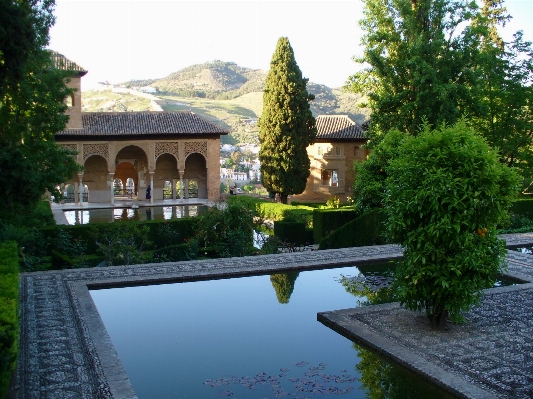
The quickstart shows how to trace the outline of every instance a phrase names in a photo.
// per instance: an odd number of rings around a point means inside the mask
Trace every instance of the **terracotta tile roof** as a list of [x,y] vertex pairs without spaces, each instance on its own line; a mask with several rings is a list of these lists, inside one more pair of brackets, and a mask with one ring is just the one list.
[[352,120],[346,115],[321,115],[316,118],[317,136],[317,141],[334,140],[346,140],[350,141],[354,140],[358,141],[365,140],[366,138],[364,131]]
[[150,112],[104,112],[82,113],[82,129],[70,129],[57,133],[55,137],[72,136],[133,136],[160,135],[200,135],[204,134],[213,135],[213,134],[224,135],[229,133],[195,114],[189,111],[164,112],[152,111]]
[[52,50],[49,50],[50,55],[54,65],[56,69],[65,70],[71,72],[76,76],[81,77],[85,75],[88,71],[83,68],[72,61],[68,59],[63,55],[59,53]]

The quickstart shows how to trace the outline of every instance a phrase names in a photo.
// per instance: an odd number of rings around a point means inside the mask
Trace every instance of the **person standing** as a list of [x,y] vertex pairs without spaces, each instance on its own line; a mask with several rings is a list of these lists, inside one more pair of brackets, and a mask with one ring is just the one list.
[[148,200],[148,202],[151,198],[151,186],[148,186],[146,190],[146,200]]

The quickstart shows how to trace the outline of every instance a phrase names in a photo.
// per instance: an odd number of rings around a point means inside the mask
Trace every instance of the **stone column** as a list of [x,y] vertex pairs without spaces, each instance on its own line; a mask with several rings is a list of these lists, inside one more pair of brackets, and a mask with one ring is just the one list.
[[74,182],[73,184],[74,188],[74,193],[73,191],[74,197],[74,202],[75,204],[79,204],[79,198],[78,187],[78,183]]
[[79,185],[79,201],[82,205],[83,203],[84,186],[83,184],[83,173],[78,173]]
[[172,179],[172,199],[176,199],[176,184],[177,180],[176,179]]
[[149,172],[150,174],[150,180],[151,194],[150,203],[153,204],[154,198],[154,176],[155,172]]
[[110,183],[110,189],[111,199],[110,201],[113,206],[114,204],[114,173],[109,173]]
[[184,179],[183,181],[184,170],[180,170],[179,172],[180,178],[180,200],[183,200],[184,196]]

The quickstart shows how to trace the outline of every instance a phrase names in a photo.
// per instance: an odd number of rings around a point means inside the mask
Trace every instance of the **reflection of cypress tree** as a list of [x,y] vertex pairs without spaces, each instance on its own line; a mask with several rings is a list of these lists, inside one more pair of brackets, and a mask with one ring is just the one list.
[[355,367],[361,375],[360,380],[366,393],[368,399],[408,399],[429,398],[450,399],[454,398],[454,396],[435,386],[425,379],[402,367],[390,362],[370,351],[354,343],[353,348],[357,351],[360,361]]
[[281,274],[273,274],[269,277],[276,292],[277,298],[280,304],[287,304],[293,291],[295,282],[300,272],[289,272]]

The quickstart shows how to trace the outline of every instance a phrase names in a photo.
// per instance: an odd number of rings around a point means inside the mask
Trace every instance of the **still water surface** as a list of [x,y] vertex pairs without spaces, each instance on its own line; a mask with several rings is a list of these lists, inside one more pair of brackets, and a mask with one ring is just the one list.
[[64,213],[69,225],[79,224],[100,223],[108,223],[112,222],[138,220],[142,221],[147,220],[168,220],[196,216],[202,213],[205,209],[207,205],[182,205],[180,206],[160,206],[132,208],[108,208],[98,209],[78,210],[64,211]]
[[342,276],[359,276],[358,267],[352,267],[216,280],[178,283],[165,285],[120,288],[90,291],[118,354],[139,398],[275,398],[279,397],[302,398],[328,398],[334,394],[349,398],[451,398],[446,394],[417,377],[363,349],[317,321],[317,312],[358,306],[367,299],[350,293],[341,283]]

